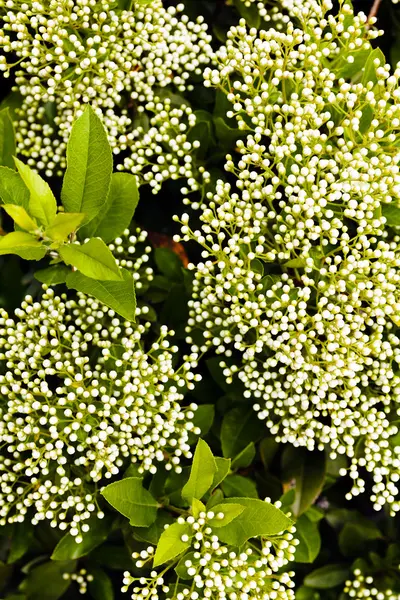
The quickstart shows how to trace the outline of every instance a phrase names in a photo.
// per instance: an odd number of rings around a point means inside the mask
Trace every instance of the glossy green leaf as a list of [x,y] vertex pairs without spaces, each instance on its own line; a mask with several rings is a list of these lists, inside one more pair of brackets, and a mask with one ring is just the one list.
[[143,487],[141,478],[126,478],[106,486],[101,492],[105,499],[119,512],[129,519],[131,525],[139,527],[148,527],[155,521],[157,514],[158,503],[148,491]]
[[168,248],[159,247],[155,249],[154,254],[154,258],[157,266],[160,271],[170,280],[178,282],[182,281],[182,271],[183,265],[181,260],[176,253]]
[[204,436],[206,435],[212,426],[215,414],[215,409],[214,405],[210,404],[206,404],[204,405],[200,405],[196,410],[192,419],[193,424],[201,430],[201,435]]
[[72,535],[68,532],[62,537],[56,546],[50,558],[55,561],[64,561],[77,559],[87,555],[95,548],[104,542],[107,538],[110,531],[110,523],[107,519],[102,520],[95,518],[89,523],[90,527],[89,531],[83,534],[83,539],[81,543],[77,543]]
[[346,565],[338,564],[329,564],[315,570],[306,576],[304,580],[304,584],[309,587],[319,589],[327,589],[336,587],[344,583],[350,576],[350,571]]
[[320,538],[318,523],[309,519],[306,512],[296,522],[296,537],[299,541],[299,545],[296,546],[295,559],[296,562],[305,563],[312,563],[318,555],[321,547],[321,536]]
[[61,257],[65,263],[71,265],[87,277],[102,281],[121,281],[123,277],[121,272],[112,253],[103,241],[97,238],[93,238],[81,245],[76,244],[72,244],[61,246],[58,251]]
[[85,110],[73,125],[67,148],[67,167],[62,186],[61,199],[64,207],[67,212],[86,214],[84,223],[91,222],[106,205],[110,187],[113,163],[111,150],[103,124],[90,106],[86,106]]
[[71,270],[67,267],[63,265],[57,265],[36,271],[34,275],[37,280],[47,285],[53,285],[65,283],[69,274],[71,273]]
[[31,260],[39,260],[45,256],[47,251],[46,247],[32,235],[25,232],[18,231],[9,233],[6,236],[0,237],[0,255],[15,254],[24,259]]
[[271,504],[258,499],[236,497],[238,498],[226,498],[224,502],[230,504],[240,504],[246,509],[229,524],[218,529],[218,536],[221,541],[236,546],[240,546],[252,537],[275,535],[288,529],[292,525],[292,521],[280,510]]
[[0,166],[0,198],[3,203],[8,204],[23,206],[27,211],[29,207],[29,191],[19,173],[9,168]]
[[217,469],[214,475],[213,481],[211,486],[211,490],[213,490],[220,485],[222,481],[226,478],[230,471],[231,465],[231,459],[227,459],[220,457],[214,457]]
[[[245,509],[244,505],[238,504],[221,503],[216,505],[212,507],[212,512],[214,512],[215,516],[214,518],[208,520],[209,525],[214,528],[219,528],[227,525],[239,516]],[[219,514],[224,514],[223,518],[218,517]]]
[[217,468],[214,457],[207,443],[200,439],[199,440],[195,452],[188,482],[185,485],[182,490],[182,497],[190,503],[192,502],[193,498],[200,500],[211,487]]
[[89,582],[88,586],[88,590],[92,599],[93,600],[114,600],[114,596],[115,598],[112,582],[110,578],[105,571],[97,567],[91,566],[88,572],[93,576],[93,580]]
[[9,108],[0,109],[0,164],[15,170],[15,165],[13,157],[16,153],[16,146],[14,126],[10,114]]
[[283,468],[285,481],[295,481],[295,497],[292,509],[294,516],[298,517],[308,509],[313,504],[320,494],[324,484],[326,472],[325,453],[321,452],[316,452],[312,453],[302,448],[295,448],[289,445],[285,450],[283,456]]
[[194,517],[197,518],[200,514],[201,512],[205,512],[206,508],[204,504],[199,500],[195,498],[193,498],[191,505],[191,510]]
[[[193,534],[192,527],[186,523],[181,524],[175,523],[171,525],[164,531],[159,540],[154,558],[154,567],[157,567],[177,557],[190,547]],[[184,541],[182,540],[182,536],[187,536],[188,540]]]
[[157,514],[156,520],[147,528],[139,527],[134,528],[134,538],[140,541],[146,542],[156,546],[165,528],[165,524],[169,525],[174,522],[174,516],[169,513],[159,510]]
[[400,208],[393,202],[389,204],[382,204],[382,213],[386,220],[387,225],[396,227],[400,226]]
[[267,437],[260,441],[259,448],[260,456],[264,466],[265,470],[269,470],[275,456],[279,447],[279,445],[273,437]]
[[228,412],[224,417],[221,428],[221,444],[224,457],[229,457],[234,458],[251,442],[255,442],[264,431],[264,428],[252,409],[247,407],[237,407]]
[[136,313],[136,299],[132,274],[125,269],[121,269],[123,277],[123,281],[97,281],[78,272],[73,272],[69,274],[66,281],[67,287],[93,296],[128,321],[135,321]]
[[50,224],[55,217],[57,209],[57,204],[54,195],[46,181],[44,181],[40,175],[18,159],[14,157],[14,159],[18,172],[29,191],[29,200],[28,211],[31,216],[36,219],[42,224],[46,226]]
[[13,564],[25,555],[30,548],[34,537],[34,527],[27,519],[22,523],[14,523],[12,526],[12,535],[10,548],[7,560],[7,564]]
[[80,230],[79,235],[80,239],[96,236],[101,238],[107,243],[111,242],[120,235],[129,227],[139,200],[139,194],[136,177],[134,175],[126,173],[113,173],[111,179],[111,184],[109,193],[105,207],[96,217]]
[[64,573],[71,573],[75,571],[76,565],[76,561],[56,562],[51,561],[42,564],[32,569],[27,576],[22,582],[19,589],[26,594],[29,600],[57,600],[66,592],[72,580],[63,578]]
[[256,451],[254,443],[250,442],[232,461],[232,471],[241,468],[245,468],[251,464],[255,456]]
[[59,212],[56,216],[52,223],[45,231],[45,235],[52,240],[61,242],[66,240],[71,233],[75,232],[83,221],[85,215],[82,213],[67,213]]
[[32,219],[23,206],[11,204],[3,204],[2,207],[11,217],[17,225],[26,231],[31,232],[37,231],[39,228],[37,223]]
[[253,498],[258,498],[258,494],[257,489],[255,482],[247,477],[241,475],[233,474],[227,476],[221,484],[221,487],[225,495],[229,497],[236,496],[241,496]]
[[355,557],[363,553],[366,543],[371,540],[383,539],[382,533],[375,523],[368,519],[364,519],[360,522],[351,522],[345,523],[339,534],[338,540],[340,549],[343,555],[347,557]]
[[[382,67],[387,63],[386,58],[381,49],[377,48],[371,51],[365,63],[363,74],[361,82],[362,82],[363,86],[366,86],[368,82],[377,83],[378,80],[376,72],[377,68]],[[378,64],[375,64],[375,61],[378,61]]]

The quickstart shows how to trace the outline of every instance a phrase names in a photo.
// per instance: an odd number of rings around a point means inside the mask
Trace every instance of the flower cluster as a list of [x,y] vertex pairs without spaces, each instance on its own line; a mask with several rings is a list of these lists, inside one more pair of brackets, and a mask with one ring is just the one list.
[[78,589],[80,594],[87,594],[88,583],[93,582],[94,576],[86,571],[86,569],[79,569],[79,571],[75,573],[67,573],[67,572],[63,574],[63,579],[73,581],[78,585]]
[[236,119],[240,130],[248,133],[246,141],[238,141],[239,161],[228,155],[225,169],[236,177],[236,187],[220,180],[201,207],[202,230],[191,231],[188,214],[181,217],[183,240],[195,239],[203,248],[203,260],[196,267],[187,338],[191,344],[201,328],[205,347],[212,347],[227,359],[221,363],[228,382],[235,376],[241,380],[258,413],[279,441],[312,448],[330,446],[332,459],[341,453],[351,458],[350,476],[354,479],[353,496],[365,489],[359,466],[371,471],[375,483],[372,498],[377,509],[387,502],[394,513],[400,509],[397,499],[400,467],[396,420],[400,399],[400,319],[400,239],[392,225],[400,222],[400,151],[400,69],[391,74],[379,50],[373,51],[369,42],[379,33],[366,26],[366,15],[355,15],[346,3],[334,17],[330,0],[322,0],[309,12],[291,8],[301,26],[297,28],[289,20],[285,31],[247,29],[244,21],[229,31],[227,44],[217,52],[218,68],[205,70],[205,84],[222,90],[233,107],[226,116]]
[[[113,2],[90,0],[44,0],[26,4],[23,0],[0,0],[0,46],[4,53],[0,58],[0,68],[7,77],[11,68],[16,67],[15,91],[22,95],[22,106],[16,109],[16,123],[18,151],[28,158],[28,163],[49,175],[60,174],[65,167],[65,151],[73,120],[81,114],[85,104],[89,102],[103,120],[115,155],[124,150],[120,166],[142,175],[141,181],[152,181],[154,193],[166,177],[193,179],[191,167],[184,157],[194,148],[187,139],[187,130],[195,121],[190,107],[172,108],[168,95],[192,89],[190,77],[201,73],[203,65],[209,62],[212,55],[207,27],[200,17],[194,23],[182,14],[183,5],[164,9],[161,0],[155,0],[148,5],[140,5],[134,10],[120,10]],[[7,56],[18,57],[14,64],[7,63]],[[163,163],[151,158],[161,153]]]
[[[295,549],[298,542],[294,537],[295,528],[269,539],[252,540],[243,545],[239,550],[221,542],[218,537],[218,527],[212,526],[212,521],[224,519],[223,511],[216,514],[211,510],[207,512],[201,512],[197,518],[193,516],[179,517],[176,523],[189,526],[188,533],[181,536],[184,543],[191,541],[190,552],[179,559],[179,586],[168,582],[168,572],[172,565],[163,568],[162,573],[152,569],[149,577],[132,577],[129,572],[124,572],[124,586],[121,590],[125,592],[134,583],[132,600],[158,600],[169,596],[172,591],[174,600],[197,600],[209,598],[251,600],[294,600],[292,573],[283,570],[294,557]],[[145,550],[133,554],[137,567],[141,569],[153,561],[154,549],[151,545]]]
[[350,599],[366,599],[371,598],[377,600],[400,600],[400,593],[387,589],[381,589],[376,583],[372,576],[365,576],[360,569],[354,569],[354,579],[346,581],[343,597]]
[[[0,314],[0,359],[2,363],[0,417],[0,434],[2,453],[0,460],[0,523],[21,522],[29,516],[34,524],[44,519],[62,530],[69,529],[79,542],[88,527],[86,522],[93,513],[103,517],[98,501],[98,493],[105,482],[131,464],[136,463],[140,472],[155,472],[160,461],[167,463],[165,468],[180,471],[180,458],[192,456],[188,442],[189,432],[200,433],[192,422],[196,405],[182,407],[183,391],[192,388],[197,377],[190,370],[191,356],[180,369],[173,366],[177,349],[167,338],[173,333],[162,326],[158,340],[149,335],[151,324],[145,320],[149,309],[145,305],[137,309],[137,322],[133,324],[122,320],[114,312],[90,297],[79,294],[76,300],[56,296],[53,290],[46,288],[40,302],[35,302],[28,296],[11,319],[3,309]],[[146,237],[139,233],[116,240],[113,247],[121,265],[142,272],[143,282],[152,277],[151,269],[144,267],[148,253],[138,257],[135,246]],[[142,282],[137,281],[136,286],[140,292]]]

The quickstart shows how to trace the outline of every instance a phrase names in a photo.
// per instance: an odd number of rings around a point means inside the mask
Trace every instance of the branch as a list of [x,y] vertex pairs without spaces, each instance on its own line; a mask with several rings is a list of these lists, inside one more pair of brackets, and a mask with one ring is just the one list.
[[369,22],[372,18],[376,17],[382,0],[374,0],[373,6],[372,6],[370,11],[368,17],[367,21]]

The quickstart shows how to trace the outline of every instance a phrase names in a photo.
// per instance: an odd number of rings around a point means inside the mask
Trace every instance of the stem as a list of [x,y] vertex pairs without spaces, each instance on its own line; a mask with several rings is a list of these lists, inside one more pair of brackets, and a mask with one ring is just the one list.
[[372,18],[377,16],[378,11],[382,0],[374,0],[373,6],[372,6],[370,11],[368,17],[367,21],[369,22]]

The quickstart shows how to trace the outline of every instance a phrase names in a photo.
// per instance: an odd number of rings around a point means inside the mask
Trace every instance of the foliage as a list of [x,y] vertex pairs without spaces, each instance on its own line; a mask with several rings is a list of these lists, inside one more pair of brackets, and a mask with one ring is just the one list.
[[0,595],[3,600],[123,600],[301,600],[400,599],[399,490],[399,384],[400,68],[396,68],[400,9],[390,0],[375,3],[380,31],[368,17],[369,0],[249,0],[186,0],[184,6],[172,0],[39,0],[0,0],[0,202]]

